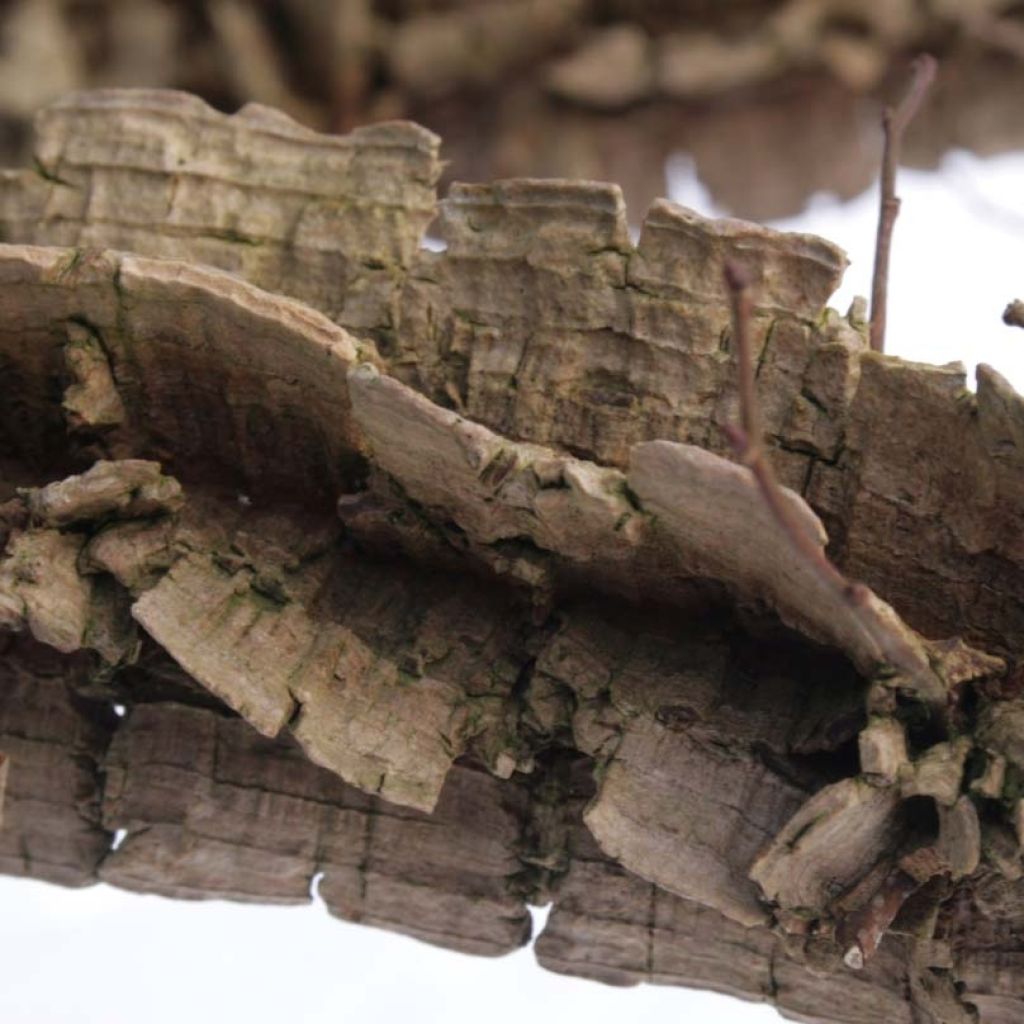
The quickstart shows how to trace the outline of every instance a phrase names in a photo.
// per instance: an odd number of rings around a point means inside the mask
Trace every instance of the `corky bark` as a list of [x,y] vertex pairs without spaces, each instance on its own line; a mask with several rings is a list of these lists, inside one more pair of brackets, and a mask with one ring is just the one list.
[[[465,951],[498,955],[528,941],[527,902],[556,904],[536,951],[546,967],[609,981],[700,985],[770,1002],[799,1019],[850,1022],[1012,1020],[1024,1003],[1020,971],[1024,604],[1024,401],[988,367],[969,394],[961,368],[912,365],[869,351],[861,317],[825,309],[845,262],[832,244],[656,204],[633,246],[618,189],[585,183],[525,181],[454,187],[437,210],[446,252],[421,251],[419,238],[434,215],[438,140],[401,122],[327,139],[263,109],[224,118],[187,96],[149,92],[75,96],[40,118],[39,173],[9,172],[0,186],[0,526],[0,747],[11,763],[0,845],[3,870],[77,885],[98,881],[175,896],[303,903],[314,885],[331,912]],[[728,459],[722,428],[738,419],[737,356],[723,267],[740,257],[756,279],[748,332],[766,441],[791,518],[846,576],[866,581],[865,602],[909,653],[895,672],[826,579],[787,545],[747,470]],[[865,964],[848,968],[851,934]]]

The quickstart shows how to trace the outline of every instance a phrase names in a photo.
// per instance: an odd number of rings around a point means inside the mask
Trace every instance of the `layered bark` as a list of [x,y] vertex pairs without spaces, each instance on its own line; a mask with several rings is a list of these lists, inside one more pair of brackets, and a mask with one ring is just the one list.
[[[304,902],[315,888],[332,912],[471,952],[498,954],[528,941],[527,902],[556,904],[536,952],[545,966],[608,981],[696,984],[768,1001],[798,1019],[835,1021],[1011,1019],[1024,1001],[1020,978],[1020,660],[1024,639],[1024,401],[987,367],[968,393],[962,368],[917,366],[867,351],[861,316],[825,310],[844,258],[831,244],[656,205],[634,247],[618,190],[590,184],[523,182],[455,188],[440,206],[445,252],[420,251],[438,170],[435,138],[403,123],[323,139],[263,110],[225,118],[180,95],[111,93],[68,99],[40,121],[43,176],[10,172],[1,193],[0,322],[0,620],[5,628],[0,749],[10,758],[3,869],[77,885],[96,880],[175,896]],[[870,599],[917,659],[900,673],[788,549],[743,469],[727,461],[721,427],[736,417],[735,361],[721,267],[737,255],[757,274],[758,383],[771,450],[795,512],[846,571],[875,588]]]

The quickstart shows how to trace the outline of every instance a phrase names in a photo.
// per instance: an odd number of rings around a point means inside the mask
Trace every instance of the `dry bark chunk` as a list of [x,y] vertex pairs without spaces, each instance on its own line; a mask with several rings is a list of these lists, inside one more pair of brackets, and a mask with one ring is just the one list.
[[0,625],[16,630],[25,625],[36,639],[63,653],[72,653],[85,645],[87,632],[93,613],[93,583],[78,573],[78,560],[84,541],[81,536],[45,529],[22,533],[9,543],[6,557],[0,563]]
[[364,127],[343,138],[316,134],[272,109],[251,103],[229,118],[183,92],[108,90],[65,97],[37,118],[35,156],[48,181],[33,172],[6,181],[0,191],[0,216],[6,224],[5,240],[54,245],[103,246],[170,258],[180,257],[237,272],[254,283],[306,301],[350,327],[377,331],[391,327],[397,275],[409,264],[434,213],[439,140],[429,132],[405,121]]
[[584,820],[605,853],[631,871],[661,888],[712,907],[741,925],[763,924],[768,916],[752,884],[743,876],[753,857],[801,803],[802,794],[745,753],[720,748],[698,735],[674,732],[651,719],[643,718],[625,728],[623,738],[602,776],[599,791]]
[[766,897],[789,909],[822,913],[835,896],[856,883],[884,856],[893,849],[902,829],[899,813],[899,791],[892,787],[880,788],[851,777],[826,787],[806,802],[779,832],[751,868],[750,877],[760,885]]
[[69,428],[73,430],[107,431],[122,424],[125,418],[125,408],[116,387],[109,359],[96,335],[80,324],[72,323],[68,325],[68,344],[64,353],[68,369],[75,382],[65,390],[63,405],[67,415]]
[[879,782],[889,785],[897,781],[902,766],[907,763],[908,759],[905,730],[900,722],[889,718],[875,718],[858,736],[861,772],[870,778],[877,778]]
[[28,495],[29,512],[43,526],[62,528],[82,522],[108,518],[129,519],[170,514],[180,509],[184,500],[180,484],[175,480],[163,475],[157,463],[140,460],[123,460],[115,462],[98,461],[85,473],[50,484]]
[[102,782],[99,765],[115,721],[109,709],[75,698],[69,683],[82,674],[83,664],[22,636],[4,649],[0,662],[0,730],[7,779],[0,830],[0,871],[6,874],[39,879],[76,887],[93,884],[97,867],[109,847],[112,837],[101,824],[100,809]]

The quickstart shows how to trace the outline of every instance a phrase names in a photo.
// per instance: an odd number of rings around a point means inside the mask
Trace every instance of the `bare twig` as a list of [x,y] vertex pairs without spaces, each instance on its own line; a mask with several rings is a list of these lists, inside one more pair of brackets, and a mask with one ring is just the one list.
[[751,470],[765,504],[797,553],[840,599],[875,644],[880,659],[912,676],[920,670],[919,663],[900,632],[878,614],[872,603],[870,590],[861,583],[850,581],[833,565],[816,539],[812,537],[784,494],[765,453],[755,384],[750,332],[752,301],[750,294],[750,276],[746,269],[730,260],[725,267],[725,280],[731,296],[733,335],[738,352],[740,375],[739,387],[742,426],[728,425],[724,428],[740,462]]
[[880,188],[880,204],[872,288],[870,338],[872,350],[880,352],[884,351],[888,278],[893,227],[900,208],[900,201],[895,192],[896,173],[903,136],[907,127],[916,114],[935,76],[937,64],[934,58],[925,54],[916,58],[913,64],[911,81],[901,102],[896,108],[886,107],[883,113],[884,142]]
[[739,384],[742,427],[727,425],[726,432],[740,461],[751,470],[767,505],[795,548],[815,569],[823,579],[853,604],[862,603],[866,595],[864,586],[849,583],[828,560],[820,546],[810,536],[785,499],[764,450],[758,400],[756,395],[750,331],[752,304],[749,287],[750,281],[748,272],[736,263],[728,262],[724,268],[732,302],[734,340],[738,351],[740,379]]
[[1018,299],[1010,302],[1004,311],[1002,318],[1004,323],[1010,326],[1015,326],[1024,328],[1024,301]]

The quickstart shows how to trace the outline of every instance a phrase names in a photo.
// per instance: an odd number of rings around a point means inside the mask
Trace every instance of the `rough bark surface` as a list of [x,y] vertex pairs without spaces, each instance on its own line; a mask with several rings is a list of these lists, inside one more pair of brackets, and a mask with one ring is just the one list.
[[[300,903],[318,895],[334,913],[465,951],[497,955],[529,941],[528,903],[556,905],[535,949],[545,967],[611,982],[698,985],[770,1002],[797,1020],[1013,1021],[1022,1011],[1024,721],[1024,401],[989,367],[969,393],[962,367],[913,365],[869,351],[857,306],[845,318],[825,307],[845,264],[834,245],[656,204],[633,246],[616,187],[529,180],[453,188],[439,206],[446,252],[418,248],[435,208],[437,139],[401,122],[325,139],[263,109],[225,118],[182,94],[108,92],[67,99],[39,120],[39,171],[7,173],[0,195],[0,474],[0,746],[8,772],[0,868],[71,885],[98,881],[175,896]],[[756,276],[757,381],[771,451],[795,513],[845,572],[871,585],[869,599],[916,660],[898,671],[790,550],[721,433],[736,417],[736,371],[722,267],[740,257]]]

